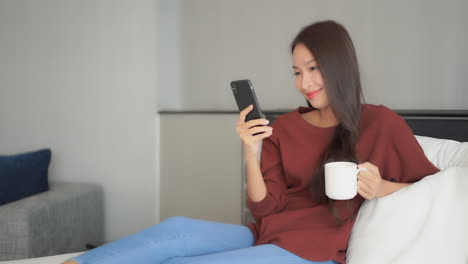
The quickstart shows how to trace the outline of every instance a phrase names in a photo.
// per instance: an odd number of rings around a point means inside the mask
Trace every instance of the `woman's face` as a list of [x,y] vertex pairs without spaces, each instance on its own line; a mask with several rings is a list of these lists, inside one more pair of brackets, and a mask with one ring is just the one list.
[[310,103],[315,109],[326,109],[329,105],[328,98],[321,73],[318,64],[315,60],[313,55],[303,44],[299,43],[295,47],[292,54],[293,60],[293,68],[296,81],[296,88]]

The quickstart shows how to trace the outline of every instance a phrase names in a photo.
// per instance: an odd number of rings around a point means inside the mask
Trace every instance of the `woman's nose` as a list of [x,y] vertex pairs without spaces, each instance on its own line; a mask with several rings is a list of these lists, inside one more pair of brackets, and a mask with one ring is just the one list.
[[304,74],[302,80],[302,89],[304,90],[308,90],[312,85],[312,81],[309,75],[308,74]]

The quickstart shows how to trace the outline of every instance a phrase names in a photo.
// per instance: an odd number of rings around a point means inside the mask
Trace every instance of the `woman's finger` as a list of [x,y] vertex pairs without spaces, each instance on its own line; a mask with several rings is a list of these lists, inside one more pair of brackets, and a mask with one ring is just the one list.
[[265,119],[259,119],[251,120],[247,122],[243,122],[240,118],[238,121],[238,124],[236,128],[236,131],[240,134],[244,131],[256,126],[264,126],[269,123],[269,121]]
[[368,186],[366,183],[362,181],[358,181],[358,189],[362,190],[367,193],[369,194],[370,190],[369,184]]
[[256,135],[245,135],[241,137],[244,143],[247,144],[255,144],[259,142],[265,138],[266,138],[272,135],[273,132],[270,130],[271,131],[266,131],[263,133]]
[[252,128],[253,127],[263,125],[261,126],[266,125],[270,122],[266,119],[255,119],[244,123],[243,126],[248,128]]
[[245,125],[240,125],[238,128],[239,134],[246,135],[252,135],[259,132],[263,132],[268,130],[272,130],[273,128],[269,126],[261,125],[254,126],[252,127],[248,127],[244,124]]
[[365,162],[360,164],[359,163],[358,168],[366,168],[370,171],[376,174],[378,174],[378,167],[373,164],[369,162]]
[[372,184],[368,184],[364,182],[361,182],[360,185],[358,181],[358,183],[359,189],[363,189],[361,190],[371,199],[375,198],[377,196],[377,192],[376,185]]
[[366,178],[358,177],[358,183],[361,182],[369,186],[371,185],[372,181]]
[[249,105],[249,106],[242,110],[239,115],[238,124],[240,124],[244,123],[246,118],[247,114],[251,112],[253,108],[253,105]]
[[374,178],[373,174],[374,173],[368,170],[363,170],[359,172],[358,177],[359,178],[370,179]]
[[372,183],[376,183],[378,179],[374,174],[370,173],[364,173],[360,172],[362,173],[358,174],[358,180],[363,181],[369,184]]
[[366,195],[366,197],[371,198],[373,197],[373,192],[369,185],[365,184],[364,182],[358,181],[358,192],[360,192]]
[[361,195],[364,199],[369,200],[369,196],[364,191],[359,188],[358,191],[359,195]]
[[270,130],[271,131],[267,131],[264,133],[254,136],[255,139],[259,141],[272,135],[272,131]]
[[268,126],[258,126],[260,127],[255,127],[248,129],[248,133],[249,135],[253,135],[259,133],[271,131],[273,130],[273,128]]

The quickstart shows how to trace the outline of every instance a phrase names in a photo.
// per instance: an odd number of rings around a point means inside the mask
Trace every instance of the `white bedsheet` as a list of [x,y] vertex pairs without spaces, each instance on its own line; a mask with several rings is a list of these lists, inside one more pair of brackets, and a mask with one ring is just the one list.
[[85,252],[76,252],[78,253],[74,253],[59,255],[51,256],[47,257],[35,258],[19,260],[4,261],[0,261],[0,264],[60,264],[69,259],[78,255],[80,255]]
[[350,238],[347,254],[347,264],[358,264],[377,263],[381,264],[392,263],[404,264],[408,263],[441,264],[439,263],[462,264],[468,263],[468,168],[452,167],[435,174],[426,177],[421,180],[386,197],[363,202]]

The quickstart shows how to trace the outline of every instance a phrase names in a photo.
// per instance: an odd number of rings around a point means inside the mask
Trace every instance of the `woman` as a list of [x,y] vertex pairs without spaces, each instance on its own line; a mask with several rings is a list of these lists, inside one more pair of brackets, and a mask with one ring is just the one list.
[[[134,235],[103,246],[65,263],[166,263],[254,263],[259,264],[294,263],[345,263],[347,243],[360,206],[364,200],[386,196],[428,175],[436,173],[438,169],[428,161],[409,128],[401,118],[386,107],[361,104],[361,87],[357,59],[350,36],[342,26],[332,21],[322,21],[303,28],[291,44],[293,66],[297,91],[307,99],[309,107],[300,107],[293,111],[278,117],[273,126],[267,126],[267,120],[262,119],[245,122],[246,115],[252,110],[252,105],[240,112],[236,130],[242,140],[247,169],[247,183],[248,205],[256,221],[247,227],[178,217],[168,219],[153,227]],[[358,196],[346,201],[334,201],[325,196],[323,164],[339,160],[358,162],[360,168],[367,168],[358,175]],[[258,160],[259,144],[263,139],[261,161]],[[265,133],[253,136],[260,131]]]

